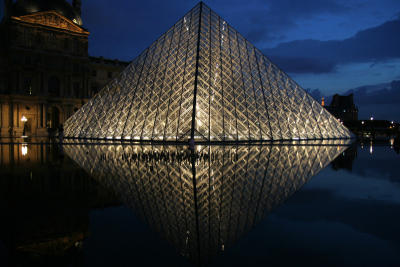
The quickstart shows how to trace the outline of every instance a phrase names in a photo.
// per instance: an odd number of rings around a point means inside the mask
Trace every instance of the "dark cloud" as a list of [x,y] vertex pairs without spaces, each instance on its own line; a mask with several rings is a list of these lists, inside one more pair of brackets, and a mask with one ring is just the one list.
[[372,115],[377,119],[383,119],[400,121],[400,110],[399,106],[400,100],[400,81],[392,81],[390,84],[380,89],[374,90],[368,90],[368,87],[366,86],[361,87],[347,91],[345,94],[354,93],[354,100],[359,109],[359,118],[364,119],[368,118]]
[[[83,1],[83,18],[84,24],[91,32],[90,52],[94,55],[101,55],[106,57],[130,59],[137,55],[176,22],[179,18],[199,2],[195,0],[157,1],[158,0],[134,1],[127,3],[119,3],[103,0]],[[240,32],[253,43],[261,43],[267,40],[280,41],[287,37],[284,34],[287,30],[298,26],[297,19],[310,18],[326,14],[339,14],[347,11],[347,6],[335,0],[320,1],[316,0],[305,0],[301,2],[286,0],[277,1],[251,0],[245,2],[237,0],[228,0],[214,1],[210,0],[205,3],[227,20]]]
[[312,89],[308,88],[307,90],[306,88],[307,93],[308,93],[318,102],[320,102],[323,96],[324,96],[320,90],[318,89]]
[[400,103],[400,81],[392,81],[389,85],[381,89],[370,91],[372,90],[368,90],[369,86],[364,86],[349,90],[345,94],[353,93],[354,95],[356,104],[362,105],[369,104],[396,104]]
[[280,56],[270,56],[271,61],[277,63],[281,68],[287,72],[294,73],[316,73],[316,74],[320,73],[333,72],[335,69],[336,64],[332,61],[326,60],[313,59],[304,57],[291,58]]
[[[359,109],[359,118],[364,119],[369,118],[372,114],[377,119],[395,120],[400,122],[400,110],[398,106],[400,102],[400,81],[395,81],[388,83],[363,86],[348,90],[340,95],[345,95],[354,94],[354,101]],[[325,102],[328,106],[332,100],[332,95],[323,94],[320,89],[307,89],[307,91],[316,101],[320,102],[323,95],[325,98]]]
[[[354,100],[355,104],[360,106],[365,105],[373,104],[377,105],[382,104],[396,104],[400,103],[400,81],[394,81],[385,84],[369,85],[362,86],[352,89],[348,90],[341,95],[345,95],[354,94]],[[314,98],[318,100],[322,94],[322,93],[319,89],[309,90],[309,91]],[[332,99],[332,96],[327,96],[325,99],[328,105]]]
[[[311,72],[310,73],[326,73],[334,71],[336,65],[341,64],[359,62],[369,62],[371,61],[378,62],[395,58],[400,58],[400,19],[389,21],[379,26],[358,32],[355,36],[341,41],[337,40],[331,41],[305,40],[301,40],[283,43],[274,48],[268,49],[264,49],[264,53],[272,58],[277,58],[276,63],[288,72],[299,73]],[[308,63],[302,69],[297,66],[302,62],[297,62],[300,54],[302,58],[302,61]],[[321,62],[329,62],[322,65]]]
[[[248,23],[247,37],[254,42],[261,40],[267,41],[278,40],[281,33],[293,28],[298,27],[298,20],[303,19],[308,19],[323,15],[329,14],[334,15],[346,13],[350,10],[350,6],[345,3],[340,3],[335,0],[329,0],[323,1],[313,0],[293,1],[289,0],[271,1],[259,0],[257,5],[254,5],[254,9],[249,15],[247,23]],[[251,38],[256,35],[256,40]]]

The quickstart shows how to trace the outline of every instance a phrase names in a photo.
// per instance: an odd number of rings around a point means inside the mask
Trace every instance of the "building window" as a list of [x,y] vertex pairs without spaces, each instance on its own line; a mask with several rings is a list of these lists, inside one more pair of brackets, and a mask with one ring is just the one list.
[[92,76],[95,77],[97,76],[97,71],[96,70],[92,70]]
[[31,58],[28,54],[26,57],[25,55],[25,64],[27,65],[31,65]]
[[52,48],[57,48],[57,41],[55,33],[51,32],[48,36],[48,43],[51,49]]
[[97,85],[93,85],[91,88],[92,96],[94,96],[98,91],[98,86]]
[[26,78],[24,79],[23,88],[24,92],[29,95],[32,95],[32,79],[30,78]]
[[74,41],[74,51],[75,53],[79,53],[79,49],[80,45],[78,40],[76,38]]
[[36,41],[38,45],[41,45],[42,44],[43,38],[41,34],[39,32],[36,36]]
[[60,81],[57,76],[52,76],[49,78],[48,85],[48,92],[50,96],[60,96]]
[[77,98],[81,97],[80,96],[80,86],[79,82],[74,82],[73,84],[73,88],[74,96]]
[[32,40],[31,31],[28,29],[24,29],[25,44],[27,47],[31,47],[32,45]]
[[40,65],[41,63],[41,56],[39,55],[37,55],[34,62],[36,66],[37,65]]
[[73,72],[75,73],[79,73],[79,65],[75,63],[73,65]]
[[68,39],[64,39],[64,49],[68,50],[69,48],[69,40]]

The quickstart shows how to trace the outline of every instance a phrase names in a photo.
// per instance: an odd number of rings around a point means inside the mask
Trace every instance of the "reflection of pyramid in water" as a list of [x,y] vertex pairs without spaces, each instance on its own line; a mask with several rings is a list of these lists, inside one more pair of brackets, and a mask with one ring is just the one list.
[[350,132],[292,80],[235,30],[205,5],[200,3],[141,54],[115,79],[104,88],[65,123],[65,136],[79,138],[94,138],[165,141],[185,141],[192,138],[204,141],[233,141],[350,138]]
[[206,146],[192,154],[183,147],[175,146],[96,145],[87,144],[81,145],[64,145],[65,153],[103,185],[113,190],[127,206],[131,207],[140,218],[176,247],[181,254],[195,262],[206,262],[219,253],[230,247],[241,237],[251,229],[274,208],[282,203],[346,148],[345,146],[329,145],[313,145],[237,146]]

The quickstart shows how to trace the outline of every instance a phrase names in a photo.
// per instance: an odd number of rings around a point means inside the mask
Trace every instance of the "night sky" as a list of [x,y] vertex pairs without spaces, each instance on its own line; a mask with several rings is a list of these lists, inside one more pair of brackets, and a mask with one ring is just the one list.
[[[400,120],[400,107],[396,107],[400,100],[400,88],[390,84],[393,80],[400,80],[400,0],[304,0],[300,1],[288,0],[209,0],[204,2],[216,12],[300,84],[304,88],[310,90],[316,98],[337,93],[348,93],[350,89],[354,89],[357,105],[365,105],[384,89],[388,95],[387,104],[392,106],[380,111],[372,109],[364,110],[360,107],[360,114],[365,117],[374,112],[386,119]],[[91,32],[89,46],[90,55],[130,61],[166,31],[199,1],[189,0],[161,1],[154,0],[135,1],[83,0],[83,25]],[[356,96],[361,93],[366,98],[371,98],[364,103]]]

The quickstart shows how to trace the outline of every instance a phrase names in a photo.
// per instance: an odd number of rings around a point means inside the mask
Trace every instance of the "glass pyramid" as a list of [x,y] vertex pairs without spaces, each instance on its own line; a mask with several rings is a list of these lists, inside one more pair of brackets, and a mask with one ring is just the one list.
[[231,145],[196,146],[196,150],[189,150],[182,146],[120,144],[116,145],[100,144],[96,141],[84,143],[74,140],[64,146],[65,153],[91,175],[98,182],[114,193],[125,205],[133,210],[137,216],[176,248],[179,253],[197,264],[208,262],[217,255],[230,248],[266,217],[274,209],[282,204],[314,176],[346,149],[346,143],[350,140],[328,140],[309,142],[297,145],[253,145],[249,146]]
[[149,141],[186,141],[192,139],[198,141],[212,142],[231,141],[261,141],[315,139],[350,138],[353,134],[336,119],[248,41],[201,1],[171,28],[136,58],[132,62],[123,72],[106,86],[85,105],[65,122],[65,136],[73,138],[100,139],[119,139]]

